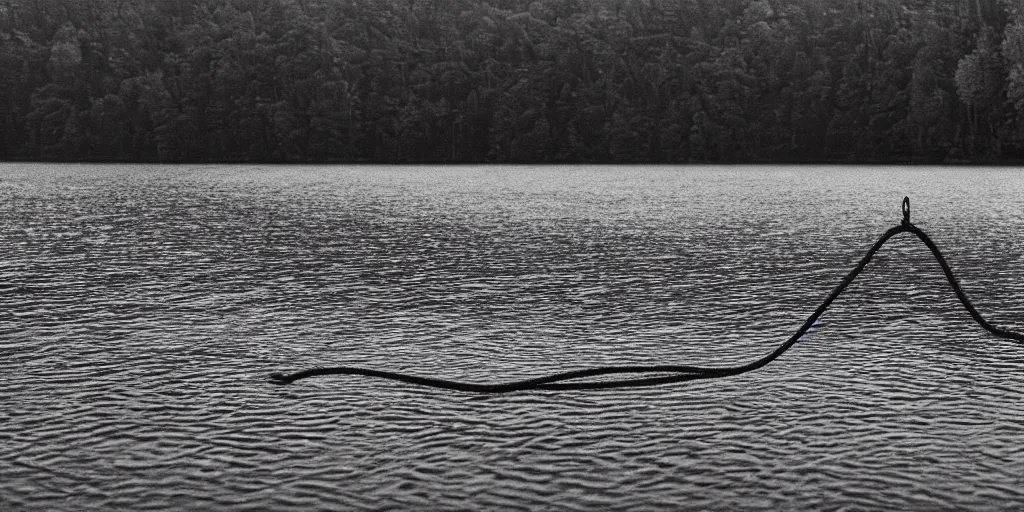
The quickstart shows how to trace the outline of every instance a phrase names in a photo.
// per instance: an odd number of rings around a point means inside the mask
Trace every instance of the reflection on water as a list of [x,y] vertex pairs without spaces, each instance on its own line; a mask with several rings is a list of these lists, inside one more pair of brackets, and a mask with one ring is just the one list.
[[1024,330],[1024,177],[1011,171],[918,169],[482,168],[103,167],[7,164],[0,168],[0,348],[5,366],[0,436],[7,464],[0,468],[0,504],[5,509],[482,509],[645,509],[996,508],[1024,502],[1024,348],[986,334],[960,307],[927,249],[909,234],[893,238],[805,340],[772,365],[741,377],[647,389],[478,396],[360,378],[324,377],[281,387],[266,384],[267,373],[340,363],[466,380],[507,380],[604,364],[733,364],[759,357],[791,335],[884,230],[900,221],[902,196],[913,199],[913,221],[936,239],[979,309],[997,325]]

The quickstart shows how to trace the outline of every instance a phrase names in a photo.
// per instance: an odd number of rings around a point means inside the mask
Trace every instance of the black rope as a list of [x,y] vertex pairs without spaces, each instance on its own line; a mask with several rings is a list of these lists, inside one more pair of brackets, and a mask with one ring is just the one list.
[[[965,294],[945,258],[930,237],[910,222],[910,199],[905,197],[902,204],[903,219],[901,224],[888,229],[796,332],[785,342],[769,354],[755,361],[743,365],[730,367],[713,367],[669,365],[608,366],[564,372],[536,378],[503,383],[481,384],[418,376],[402,373],[351,367],[312,368],[290,374],[274,373],[270,375],[270,382],[276,384],[288,384],[297,380],[321,375],[355,375],[394,380],[422,386],[478,393],[503,393],[527,390],[581,390],[649,386],[731,376],[756,370],[772,362],[792,347],[809,330],[832,303],[852,282],[872,259],[875,254],[891,237],[905,232],[914,234],[928,247],[940,265],[955,294],[974,320],[995,336],[1024,343],[1024,335],[995,327],[982,317]],[[652,376],[614,380],[586,381],[582,382],[574,380],[621,374],[657,374]]]

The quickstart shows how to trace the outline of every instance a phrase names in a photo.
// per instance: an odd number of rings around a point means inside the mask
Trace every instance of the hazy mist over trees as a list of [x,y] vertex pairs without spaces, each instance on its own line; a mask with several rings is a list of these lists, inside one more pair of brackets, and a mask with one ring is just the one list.
[[996,162],[1024,157],[1024,2],[1005,0],[282,0],[0,0],[0,159],[167,161],[583,162],[755,162],[786,161]]

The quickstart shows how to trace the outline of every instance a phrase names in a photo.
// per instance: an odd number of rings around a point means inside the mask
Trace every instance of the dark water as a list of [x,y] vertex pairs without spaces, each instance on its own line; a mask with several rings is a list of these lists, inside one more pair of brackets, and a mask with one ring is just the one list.
[[912,196],[912,221],[937,240],[980,310],[996,325],[1024,330],[1024,175],[1008,170],[748,168],[374,168],[42,166],[0,165],[0,359],[4,364],[0,403],[0,510],[160,509],[279,510],[342,509],[724,510],[745,509],[1020,509],[1024,504],[1024,347],[987,335],[960,307],[927,249],[909,234],[894,238],[825,316],[823,325],[784,357],[760,371],[733,378],[645,389],[474,395],[362,378],[324,377],[280,387],[266,383],[267,373],[343,363],[465,380],[508,380],[603,364],[733,364],[762,356],[793,333],[884,230],[899,222],[901,198]]

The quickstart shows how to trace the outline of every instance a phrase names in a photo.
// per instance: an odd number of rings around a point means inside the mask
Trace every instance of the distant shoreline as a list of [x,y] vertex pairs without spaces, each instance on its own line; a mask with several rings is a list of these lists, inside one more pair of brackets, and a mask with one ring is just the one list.
[[467,167],[472,166],[516,166],[551,167],[572,165],[579,166],[639,166],[662,167],[680,166],[693,167],[727,167],[748,166],[755,167],[778,166],[797,166],[801,167],[824,166],[851,167],[886,167],[1020,167],[1024,166],[1024,160],[986,161],[955,161],[951,160],[936,162],[902,161],[781,161],[720,162],[603,162],[569,161],[559,162],[498,162],[488,161],[474,162],[420,161],[395,162],[391,161],[284,161],[232,160],[219,160],[171,161],[139,160],[135,161],[113,160],[0,160],[0,164],[84,164],[107,165],[249,165],[304,166],[342,165],[357,166],[400,166],[404,167],[437,166]]

